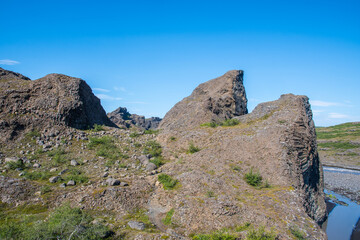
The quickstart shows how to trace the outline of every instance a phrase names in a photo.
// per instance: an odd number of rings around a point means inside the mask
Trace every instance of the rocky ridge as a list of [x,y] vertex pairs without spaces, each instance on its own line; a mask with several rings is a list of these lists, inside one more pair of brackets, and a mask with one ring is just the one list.
[[113,122],[118,126],[122,128],[127,128],[136,127],[142,129],[148,130],[151,129],[156,129],[161,121],[163,119],[156,117],[146,118],[142,116],[135,114],[130,114],[126,108],[124,107],[120,107],[118,108],[112,112],[107,114],[107,115],[112,122]]
[[234,70],[228,72],[222,76],[211,80],[201,84],[192,92],[192,94],[176,104],[165,116],[158,128],[169,130],[182,130],[189,129],[192,127],[197,127],[201,124],[207,122],[216,122],[242,115],[248,113],[245,89],[243,85],[243,71]]

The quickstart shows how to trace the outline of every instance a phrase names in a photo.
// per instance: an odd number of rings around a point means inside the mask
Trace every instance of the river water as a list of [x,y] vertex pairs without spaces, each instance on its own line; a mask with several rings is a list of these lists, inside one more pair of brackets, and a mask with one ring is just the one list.
[[[331,198],[328,204],[335,204],[335,206],[330,213],[327,222],[323,225],[326,227],[326,231],[329,240],[360,240],[360,221],[360,205],[341,195],[331,191],[325,189],[325,193],[330,195]],[[324,167],[324,171],[331,171],[338,172],[346,174],[351,174],[360,175],[359,171],[343,169],[339,168],[328,167]]]

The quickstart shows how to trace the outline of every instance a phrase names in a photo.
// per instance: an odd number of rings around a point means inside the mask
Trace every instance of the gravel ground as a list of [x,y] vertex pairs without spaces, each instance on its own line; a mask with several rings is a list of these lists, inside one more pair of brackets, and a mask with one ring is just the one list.
[[324,174],[325,188],[332,191],[345,196],[358,203],[360,203],[360,175],[353,174],[336,172],[324,171]]

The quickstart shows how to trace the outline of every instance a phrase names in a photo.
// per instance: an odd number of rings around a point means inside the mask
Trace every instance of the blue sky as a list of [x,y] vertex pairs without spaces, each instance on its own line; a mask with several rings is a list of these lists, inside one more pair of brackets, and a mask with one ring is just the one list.
[[79,1],[22,1],[13,0],[2,2],[0,18],[0,67],[22,73],[34,80],[50,73],[60,73],[82,78],[90,85],[108,113],[120,106],[127,107],[130,112],[148,116],[163,116],[174,104],[190,94],[198,84],[221,75],[232,69],[244,69],[244,82],[249,102],[250,111],[260,102],[275,100],[285,93],[307,95],[311,101],[316,126],[327,126],[350,121],[360,121],[360,1],[330,1],[187,1]]

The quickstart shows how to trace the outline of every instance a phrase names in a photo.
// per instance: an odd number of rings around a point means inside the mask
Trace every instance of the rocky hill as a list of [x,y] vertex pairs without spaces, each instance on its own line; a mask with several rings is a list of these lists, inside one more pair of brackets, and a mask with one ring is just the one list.
[[[2,99],[12,117],[23,124],[25,135],[21,138],[12,137],[14,144],[2,144],[0,151],[0,239],[49,239],[61,237],[65,239],[293,239],[326,239],[325,233],[318,226],[327,218],[324,199],[322,167],[318,157],[312,114],[307,97],[288,94],[275,101],[261,104],[251,113],[247,114],[245,90],[243,86],[242,71],[230,71],[223,76],[200,85],[191,95],[174,106],[161,123],[159,132],[117,128],[109,126],[97,126],[93,129],[82,130],[86,122],[76,120],[74,116],[87,116],[88,122],[97,123],[86,108],[97,102],[85,82],[62,75],[50,75],[42,79],[31,81],[21,75],[7,71],[1,85],[6,97]],[[8,125],[3,125],[3,132],[15,131],[16,121],[11,122],[10,117],[5,120]],[[56,134],[48,134],[59,125],[67,130]],[[126,111],[120,109],[119,114],[124,113],[122,119],[129,117]],[[28,100],[20,100],[25,93],[29,93]],[[47,129],[31,129],[34,126],[43,126]],[[82,91],[88,93],[90,97],[83,97]],[[51,111],[51,106],[57,106],[56,111]]]
[[360,169],[360,122],[351,122],[338,125],[327,127],[319,127],[316,129],[317,133],[317,137],[319,149],[319,153],[321,157],[323,163],[329,166],[335,166],[349,168]]
[[228,72],[222,76],[199,85],[192,93],[192,94],[176,104],[165,116],[158,128],[175,130],[188,129],[192,127],[198,127],[201,123],[208,122],[216,122],[242,115],[247,113],[247,102],[245,90],[243,83],[243,71],[234,70]]
[[92,128],[94,124],[112,126],[116,126],[108,118],[97,97],[93,94],[91,89],[84,80],[79,79],[60,74],[50,74],[42,78],[32,81],[28,78],[20,74],[5,70],[0,67],[0,141],[12,140],[32,130],[48,129],[56,132],[60,130],[65,126],[80,129],[85,129]]
[[161,121],[163,119],[156,117],[146,118],[142,116],[135,114],[130,114],[125,107],[120,107],[118,108],[112,112],[107,114],[107,115],[112,122],[113,122],[118,126],[122,128],[127,128],[136,127],[138,128],[147,130],[152,129],[156,129]]

